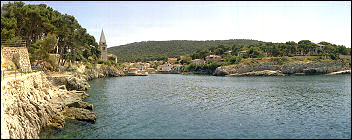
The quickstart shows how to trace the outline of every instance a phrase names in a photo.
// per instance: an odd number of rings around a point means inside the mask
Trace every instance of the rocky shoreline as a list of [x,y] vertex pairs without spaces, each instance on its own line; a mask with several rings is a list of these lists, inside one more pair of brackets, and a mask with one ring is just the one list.
[[[1,91],[1,138],[38,138],[41,131],[50,127],[63,128],[65,124],[65,118],[67,118],[94,123],[96,119],[93,105],[82,100],[90,96],[84,92],[90,88],[89,80],[106,77],[114,77],[125,76],[122,70],[113,67],[101,65],[88,69],[83,65],[75,71],[60,75],[47,75],[43,72],[37,72],[30,74],[25,78],[13,79],[8,81],[2,82]],[[282,76],[296,74],[310,75],[311,74],[324,74],[329,75],[350,73],[350,65],[340,62],[335,61],[329,62],[297,62],[281,64],[270,62],[247,65],[243,64],[220,67],[217,68],[213,75],[218,76]]]
[[74,72],[69,73],[62,76],[55,76],[47,75],[43,72],[39,72],[33,73],[25,78],[19,79],[13,79],[2,83],[1,92],[1,138],[9,138],[14,139],[21,138],[40,138],[39,135],[42,130],[52,127],[59,128],[63,128],[65,124],[65,118],[73,119],[95,123],[96,119],[96,115],[93,111],[93,105],[82,100],[90,96],[84,92],[91,87],[90,86],[87,81],[92,80],[97,78],[123,76],[123,72],[117,68],[106,66],[100,66],[90,69],[85,69],[85,67]]
[[343,73],[350,73],[350,69],[351,69],[350,65],[342,62],[336,61],[330,61],[332,62],[327,61],[317,62],[309,61],[303,62],[305,61],[297,61],[299,62],[294,62],[282,64],[271,62],[251,64],[250,65],[242,64],[228,66],[218,67],[213,74],[215,76],[274,76],[297,75],[304,75],[323,74],[327,74],[329,75]]

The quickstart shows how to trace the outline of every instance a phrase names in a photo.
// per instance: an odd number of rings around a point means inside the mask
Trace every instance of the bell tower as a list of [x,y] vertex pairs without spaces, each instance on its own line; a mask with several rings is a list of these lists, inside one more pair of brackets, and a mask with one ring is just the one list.
[[105,36],[102,28],[101,36],[100,37],[99,46],[101,50],[101,55],[100,59],[105,60],[103,61],[107,61],[107,46]]

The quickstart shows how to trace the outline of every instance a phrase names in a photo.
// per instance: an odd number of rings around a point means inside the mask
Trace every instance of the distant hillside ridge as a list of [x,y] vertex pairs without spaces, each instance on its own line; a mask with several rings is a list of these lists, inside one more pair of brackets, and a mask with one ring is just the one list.
[[251,45],[262,42],[262,41],[247,39],[230,39],[228,40],[207,40],[203,41],[187,40],[181,40],[159,41],[145,41],[132,43],[124,45],[116,46],[108,48],[108,52],[114,54],[118,56],[118,61],[121,62],[149,61],[150,60],[160,60],[165,59],[169,57],[175,57],[190,54],[197,51],[208,49],[212,47],[216,47],[219,45],[233,46],[234,44],[239,45]]

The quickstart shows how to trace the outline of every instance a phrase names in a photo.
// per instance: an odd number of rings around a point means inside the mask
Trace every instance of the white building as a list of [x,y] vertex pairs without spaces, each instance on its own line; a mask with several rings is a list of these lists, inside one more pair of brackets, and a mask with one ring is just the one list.
[[169,63],[165,63],[167,64],[159,65],[157,68],[157,70],[163,72],[170,72],[173,66]]

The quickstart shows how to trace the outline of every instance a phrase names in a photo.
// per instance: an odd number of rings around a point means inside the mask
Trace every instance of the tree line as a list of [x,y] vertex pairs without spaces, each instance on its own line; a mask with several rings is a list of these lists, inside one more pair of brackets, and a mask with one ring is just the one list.
[[74,16],[63,14],[49,7],[45,4],[33,5],[29,4],[27,5],[22,2],[16,2],[12,3],[10,2],[1,6],[1,38],[9,41],[14,40],[25,40],[29,51],[31,61],[46,61],[49,57],[49,53],[59,53],[59,60],[56,64],[64,65],[67,60],[78,61],[93,59],[91,60],[97,60],[100,55],[100,50],[94,37],[88,34],[86,29],[82,27],[75,18]]
[[249,45],[245,44],[246,45],[235,45],[231,46],[227,45],[220,45],[216,47],[212,47],[208,49],[194,52],[189,55],[192,59],[205,59],[205,57],[211,54],[219,55],[224,58],[233,57],[239,56],[240,53],[242,58],[250,58],[273,57],[279,57],[286,56],[290,57],[295,56],[328,56],[335,55],[333,56],[344,55],[351,55],[351,48],[347,48],[342,45],[338,45],[323,41],[319,43],[314,43],[309,40],[302,40],[297,43],[293,41],[289,41],[285,43],[260,42],[253,44]]
[[[316,44],[308,40],[302,40],[297,43],[293,41],[289,41],[285,43],[259,42],[255,44],[247,45],[248,44],[237,45],[235,44],[231,46],[222,44],[215,47],[211,47],[207,49],[193,52],[183,57],[180,62],[183,66],[183,72],[203,72],[210,74],[214,72],[217,67],[240,63],[242,59],[250,58],[254,58],[273,57],[272,60],[282,63],[288,59],[282,56],[288,57],[299,56],[320,56],[323,58],[332,59],[334,60],[339,59],[339,55],[351,55],[351,48],[347,48],[342,45],[338,45],[323,41]],[[222,61],[209,61],[204,64],[198,64],[192,63],[192,60],[197,59],[201,59],[205,60],[208,55],[218,55],[222,57]]]

